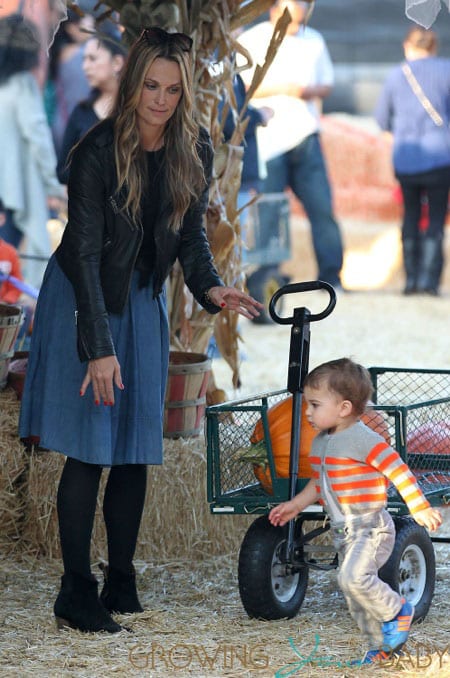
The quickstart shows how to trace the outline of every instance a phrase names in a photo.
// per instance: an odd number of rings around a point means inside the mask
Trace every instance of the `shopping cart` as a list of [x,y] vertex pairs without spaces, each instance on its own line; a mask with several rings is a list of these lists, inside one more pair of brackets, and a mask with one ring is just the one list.
[[[247,278],[247,287],[250,294],[264,304],[264,309],[268,308],[270,300],[277,290],[289,282],[289,278],[281,273],[279,268],[280,264],[291,257],[290,222],[290,207],[288,194],[282,192],[261,194],[245,211],[246,217],[243,224],[243,239],[245,243],[242,255],[242,259]],[[271,316],[264,310],[253,321],[259,324],[272,323]]]

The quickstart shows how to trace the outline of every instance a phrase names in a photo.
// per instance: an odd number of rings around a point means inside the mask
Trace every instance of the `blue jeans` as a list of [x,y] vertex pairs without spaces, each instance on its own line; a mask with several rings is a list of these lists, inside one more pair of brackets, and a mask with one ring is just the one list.
[[270,160],[267,164],[267,177],[264,181],[262,191],[268,193],[283,191],[286,187],[290,187],[296,196],[302,203],[311,225],[313,245],[318,267],[318,278],[335,286],[340,286],[340,273],[343,261],[343,249],[340,231],[333,214],[331,191],[318,134],[312,134],[291,150]]

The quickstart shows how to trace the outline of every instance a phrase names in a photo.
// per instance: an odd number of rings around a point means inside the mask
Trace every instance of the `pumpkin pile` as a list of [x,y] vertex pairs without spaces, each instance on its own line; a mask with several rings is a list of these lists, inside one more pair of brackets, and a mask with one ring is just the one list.
[[439,421],[429,421],[419,426],[412,431],[408,433],[407,444],[408,454],[450,454],[450,421],[441,420]]
[[[289,396],[267,410],[267,418],[270,434],[270,439],[276,474],[278,478],[289,478],[291,431],[293,398]],[[253,447],[240,459],[252,462],[255,475],[263,488],[268,494],[273,494],[272,480],[268,460],[264,434],[263,421],[261,417],[257,423],[250,438]],[[305,479],[312,478],[312,470],[308,457],[312,442],[317,433],[306,417],[306,404],[303,400],[301,414],[301,423],[299,449],[299,466],[298,477]],[[384,437],[390,445],[390,438],[387,425],[381,413],[369,408],[362,416],[361,420],[372,429]]]

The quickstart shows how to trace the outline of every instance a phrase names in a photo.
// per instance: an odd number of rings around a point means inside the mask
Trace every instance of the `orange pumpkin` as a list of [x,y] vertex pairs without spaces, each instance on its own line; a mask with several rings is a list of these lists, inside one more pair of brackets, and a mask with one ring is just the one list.
[[[267,416],[270,433],[272,449],[276,473],[278,477],[289,478],[292,407],[293,398],[290,396],[268,409]],[[308,457],[313,439],[317,433],[306,418],[306,404],[303,400],[301,416],[301,431],[299,449],[299,469],[298,476],[304,478],[311,478],[312,472]],[[273,494],[272,482],[269,466],[254,465],[254,473],[266,492]],[[262,418],[257,423],[250,440],[253,444],[264,440],[264,434]]]
[[[289,478],[292,408],[293,397],[290,396],[268,409],[267,414],[272,450],[277,478]],[[298,478],[312,478],[312,469],[308,457],[313,440],[317,433],[306,417],[306,402],[302,400],[300,441],[299,448],[299,465]],[[381,413],[374,410],[369,409],[360,419],[367,425],[386,439],[390,445],[390,439],[387,425]],[[270,467],[254,464],[254,473],[265,491],[273,495],[272,481],[270,473]],[[262,418],[257,423],[250,439],[251,443],[255,444],[264,440],[264,434]]]
[[369,406],[366,411],[361,417],[361,421],[384,438],[389,445],[391,445],[391,441],[388,427],[383,414],[379,411],[373,409]]
[[438,421],[432,421],[424,423],[408,433],[407,442],[408,454],[449,454],[450,448],[450,421],[440,420]]

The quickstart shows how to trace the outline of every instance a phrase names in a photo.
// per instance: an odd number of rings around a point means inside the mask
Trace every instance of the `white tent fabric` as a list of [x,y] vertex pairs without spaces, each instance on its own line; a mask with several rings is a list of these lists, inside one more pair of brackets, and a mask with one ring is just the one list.
[[427,29],[431,27],[441,9],[441,5],[446,6],[450,12],[450,0],[406,0],[406,14],[408,18]]

